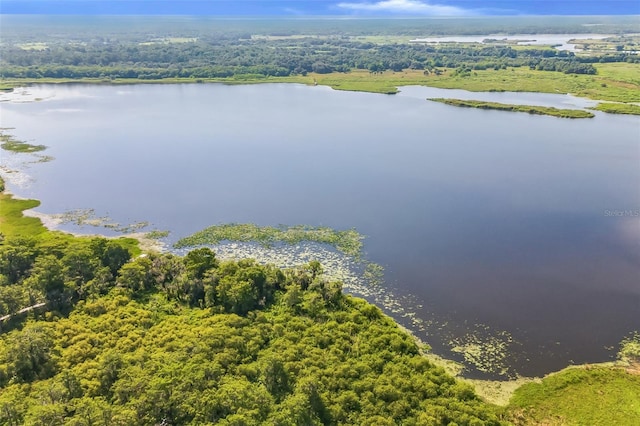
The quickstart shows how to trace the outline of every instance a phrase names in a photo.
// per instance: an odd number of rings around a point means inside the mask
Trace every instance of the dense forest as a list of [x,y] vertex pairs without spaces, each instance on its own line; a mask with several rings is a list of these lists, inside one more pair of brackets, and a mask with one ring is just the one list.
[[224,37],[175,43],[131,43],[115,40],[98,40],[82,43],[55,44],[39,49],[7,45],[0,46],[0,62],[2,78],[130,78],[145,79],[180,78],[221,78],[237,76],[279,76],[302,75],[312,72],[321,74],[363,69],[375,72],[390,70],[419,69],[428,73],[442,67],[466,70],[503,69],[507,67],[528,67],[532,69],[578,74],[596,74],[592,62],[638,62],[638,56],[623,52],[597,56],[577,56],[570,52],[534,47],[523,49],[500,45],[454,46],[438,46],[414,44],[378,44],[347,39],[306,37],[271,40],[253,39],[245,34],[245,38]]
[[[485,44],[461,45],[453,44],[431,45],[416,43],[377,43],[366,34],[396,34],[421,36],[448,33],[456,27],[461,35],[473,30],[476,35],[496,31],[530,32],[536,30],[558,31],[559,23],[540,28],[541,21],[524,21],[518,25],[501,20],[480,20],[476,22],[447,22],[446,27],[438,20],[360,21],[345,23],[333,21],[286,21],[232,22],[221,20],[172,20],[168,30],[163,28],[161,20],[146,20],[134,29],[126,27],[127,19],[101,22],[83,32],[83,24],[69,18],[47,23],[49,34],[40,36],[37,21],[9,21],[4,24],[10,30],[0,46],[0,76],[4,78],[63,78],[142,79],[256,77],[304,75],[312,72],[322,74],[362,69],[375,73],[388,70],[397,71],[411,69],[435,72],[442,68],[458,69],[462,76],[466,71],[518,67],[575,74],[595,74],[594,62],[640,62],[634,51],[622,51],[596,55],[582,55],[536,46],[510,46],[495,40]],[[631,29],[633,21],[618,23],[616,31]],[[564,30],[571,29],[582,32],[586,27],[576,23],[574,27],[564,22]]]
[[[195,249],[182,258],[168,253],[132,256],[129,248],[118,240],[73,237],[49,234],[46,239],[7,238],[0,246],[0,286],[3,314],[14,315],[3,319],[0,346],[0,424],[54,425],[255,424],[290,425],[341,424],[500,425],[497,410],[479,400],[470,386],[457,381],[423,357],[416,342],[376,307],[342,293],[340,282],[327,282],[317,261],[293,270],[282,270],[250,260],[220,262],[208,248]],[[40,306],[26,313],[16,314],[22,307]]]

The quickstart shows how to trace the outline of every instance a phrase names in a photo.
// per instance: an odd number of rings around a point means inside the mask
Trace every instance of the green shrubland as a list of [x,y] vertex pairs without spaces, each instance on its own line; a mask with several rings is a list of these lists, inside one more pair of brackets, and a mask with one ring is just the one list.
[[[341,283],[324,280],[320,263],[313,262],[303,267],[286,270],[248,260],[219,262],[210,248],[195,249],[183,257],[154,253],[132,258],[129,251],[116,240],[78,238],[46,242],[13,236],[0,245],[0,259],[2,314],[14,315],[2,321],[3,333],[0,338],[0,423],[5,424],[209,424],[271,424],[275,425],[368,424],[501,425],[499,409],[481,402],[471,387],[460,382],[422,356],[415,341],[373,305],[342,293]],[[38,302],[46,305],[21,314],[15,312]]]

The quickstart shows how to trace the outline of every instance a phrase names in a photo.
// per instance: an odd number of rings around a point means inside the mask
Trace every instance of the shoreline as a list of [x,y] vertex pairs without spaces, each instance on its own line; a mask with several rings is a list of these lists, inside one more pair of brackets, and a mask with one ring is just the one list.
[[[32,209],[28,209],[23,211],[24,216],[35,218],[39,219],[45,228],[81,237],[101,236],[107,238],[134,238],[140,242],[140,248],[144,251],[150,250],[157,251],[162,251],[166,250],[166,244],[156,240],[145,238],[145,232],[139,232],[129,233],[117,236],[106,236],[99,233],[87,233],[64,231],[57,228],[64,222],[61,218],[54,214],[49,214],[38,212]],[[455,375],[458,379],[473,383],[480,383],[474,386],[479,395],[490,400],[483,393],[478,390],[480,384],[486,384],[495,389],[497,386],[502,394],[507,389],[513,388],[511,392],[521,385],[517,382],[524,379],[524,383],[531,381],[541,380],[541,378],[519,378],[515,380],[501,380],[497,381],[489,380],[480,380],[464,379],[459,372]],[[438,365],[448,370],[452,364],[458,364],[454,361],[448,360],[432,353],[423,354]],[[422,340],[392,317],[387,315],[394,323],[404,331],[408,333],[418,342],[425,344]],[[567,368],[575,368],[581,366],[570,366],[559,371],[563,371]],[[553,372],[543,376],[546,377],[553,374],[557,374],[559,372]],[[12,193],[8,191],[4,192],[8,194]],[[17,199],[23,199],[18,197],[13,196]],[[599,365],[597,364],[586,364],[589,365]]]
[[[464,365],[456,361],[431,352],[430,345],[412,331],[383,310],[378,304],[368,301],[361,295],[352,294],[352,296],[362,299],[380,309],[382,314],[387,317],[402,331],[408,334],[417,345],[422,356],[437,366],[442,368],[449,374],[459,380],[472,386],[479,397],[484,401],[501,406],[506,406],[511,396],[521,385],[533,382],[540,382],[548,376],[573,368],[586,368],[599,365],[594,363],[582,365],[568,366],[561,370],[549,373],[541,377],[519,377],[502,380],[480,379],[471,379],[464,377]],[[32,208],[23,211],[23,216],[38,219],[48,231],[62,232],[77,237],[89,237],[93,236],[107,238],[133,238],[139,241],[139,246],[143,253],[150,251],[167,251],[167,245],[156,240],[144,238],[144,232],[131,233],[120,236],[108,236],[98,233],[83,233],[60,230],[57,227],[64,222],[61,218],[54,214],[38,212]],[[25,200],[6,190],[3,194],[10,195],[17,200]],[[601,365],[618,366],[618,363],[606,362]]]
[[[382,315],[386,316],[402,331],[408,334],[417,345],[422,356],[435,365],[443,369],[457,380],[472,386],[475,392],[481,400],[502,407],[507,407],[513,394],[522,386],[531,383],[542,383],[544,379],[576,369],[587,370],[600,368],[623,369],[637,373],[638,365],[624,360],[608,361],[596,363],[589,363],[574,365],[569,365],[559,370],[535,377],[518,376],[503,380],[481,379],[472,379],[464,377],[464,365],[454,360],[445,358],[432,352],[429,345],[412,331],[388,314],[384,312],[382,307],[375,303],[367,300],[361,295],[352,294],[352,296],[362,299],[381,310]],[[165,243],[145,237],[145,232],[136,232],[118,236],[108,236],[98,233],[84,233],[59,230],[57,227],[64,222],[59,216],[35,211],[33,207],[22,211],[22,216],[38,220],[49,232],[61,232],[77,237],[132,238],[139,242],[139,247],[143,253],[151,251],[164,251],[168,248]],[[28,200],[17,196],[7,189],[1,193],[17,201],[23,201]]]
[[[85,233],[73,231],[62,230],[58,228],[65,221],[55,214],[49,214],[36,211],[33,209],[22,210],[24,216],[38,219],[47,230],[66,233],[75,237],[100,237],[108,239],[128,238],[132,238],[138,241],[140,249],[144,252],[164,252],[168,249],[166,243],[158,240],[147,237],[145,232],[139,232],[125,233],[121,235],[114,236],[110,236],[99,233]],[[5,191],[6,194],[12,195],[14,199],[22,199],[9,191]]]
[[[437,366],[442,368],[449,374],[459,380],[472,385],[479,397],[488,402],[504,406],[508,403],[509,397],[522,384],[540,380],[543,378],[528,378],[518,377],[514,379],[497,380],[481,379],[469,379],[464,377],[464,365],[454,360],[445,358],[431,351],[430,345],[406,326],[384,311],[384,306],[366,299],[364,294],[348,293],[355,297],[361,299],[381,310],[382,315],[388,317],[399,329],[408,334],[417,345],[422,356]],[[119,236],[107,236],[98,232],[91,233],[72,232],[57,228],[65,221],[57,215],[38,212],[33,207],[22,211],[23,216],[37,220],[50,232],[60,232],[77,237],[132,238],[138,240],[140,250],[144,253],[151,251],[165,251],[169,248],[165,243],[147,238],[144,232],[137,232]],[[26,200],[5,189],[3,193],[15,200]],[[230,259],[239,257],[237,252],[234,256],[222,256]],[[352,285],[354,291],[358,292],[358,285]],[[349,285],[345,282],[345,289],[348,289]]]
[[[594,109],[609,113],[622,114],[635,114],[639,113],[635,106],[640,103],[640,86],[634,81],[628,80],[628,73],[637,68],[640,72],[640,64],[597,63],[598,75],[570,75],[558,72],[532,70],[520,68],[511,68],[504,70],[478,70],[471,76],[463,78],[455,75],[454,70],[443,69],[439,75],[432,74],[426,75],[420,70],[387,71],[380,73],[372,74],[366,70],[352,70],[348,72],[335,72],[324,74],[310,73],[305,76],[299,75],[280,77],[267,76],[249,79],[237,78],[204,78],[126,79],[74,78],[25,78],[0,80],[0,102],[12,102],[11,97],[13,89],[22,88],[40,84],[84,84],[107,85],[160,84],[206,84],[213,83],[231,85],[282,83],[296,83],[311,86],[327,86],[335,90],[387,94],[397,94],[401,87],[413,85],[445,89],[458,89],[481,93],[486,92],[514,92],[560,94],[568,94],[600,103]],[[32,101],[39,101],[48,99],[34,97]],[[24,92],[19,92],[17,96],[25,96]]]

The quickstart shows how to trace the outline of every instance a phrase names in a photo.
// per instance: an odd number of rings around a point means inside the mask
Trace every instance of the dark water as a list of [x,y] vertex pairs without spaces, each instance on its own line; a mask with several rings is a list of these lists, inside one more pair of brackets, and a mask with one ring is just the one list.
[[[563,368],[566,364],[609,360],[615,353],[608,349],[640,325],[640,118],[599,114],[592,120],[577,120],[458,108],[425,101],[426,97],[444,96],[435,89],[407,88],[397,96],[332,91],[328,88],[293,85],[143,85],[135,86],[46,86],[34,89],[54,98],[32,103],[2,103],[1,127],[13,127],[15,136],[50,146],[46,153],[55,157],[53,162],[22,165],[33,180],[9,186],[17,194],[42,200],[41,212],[54,213],[86,207],[122,223],[149,219],[157,229],[170,229],[172,241],[215,223],[252,222],[263,225],[304,224],[356,229],[366,236],[367,259],[384,265],[387,285],[400,297],[411,298],[416,315],[431,324],[421,335],[441,354],[449,355],[451,343],[480,328],[490,335],[507,331],[513,340],[509,362],[519,374],[536,375]],[[515,95],[525,103],[570,107],[585,103],[572,97],[550,95],[475,94],[470,98],[512,102]],[[5,164],[16,159],[3,153]]]

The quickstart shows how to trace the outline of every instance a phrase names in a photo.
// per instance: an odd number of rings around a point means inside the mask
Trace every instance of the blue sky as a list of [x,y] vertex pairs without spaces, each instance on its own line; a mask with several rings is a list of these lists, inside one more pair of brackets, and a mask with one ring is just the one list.
[[441,0],[267,0],[106,0],[0,0],[0,13],[5,14],[147,14],[190,15],[255,16],[337,15],[372,16],[451,16],[496,15],[640,15],[640,0]]

